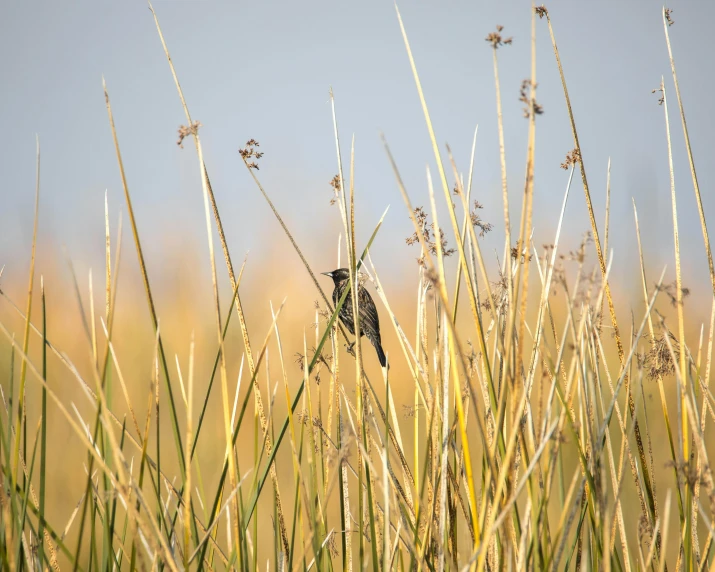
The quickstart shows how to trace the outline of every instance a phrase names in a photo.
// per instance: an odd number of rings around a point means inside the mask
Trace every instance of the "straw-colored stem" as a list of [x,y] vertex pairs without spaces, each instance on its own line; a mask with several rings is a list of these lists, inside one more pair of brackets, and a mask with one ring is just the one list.
[[[578,137],[570,99],[558,49],[556,43],[550,18],[547,13],[548,27],[562,84],[575,147],[578,152],[583,188],[598,260],[602,275],[606,276],[606,262],[602,249],[586,174],[584,159]],[[649,510],[645,516],[651,529],[654,523],[658,516],[657,501],[652,492],[651,480],[652,476],[649,471],[639,425],[635,415],[635,407],[632,397],[628,397],[629,412],[635,423],[634,431],[649,508]],[[605,281],[605,292],[608,303],[615,342],[620,362],[624,364],[625,354],[616,317],[615,310],[609,283]],[[632,471],[636,486],[640,488],[640,480],[636,472]],[[630,396],[629,387],[629,382],[626,378],[626,391]]]

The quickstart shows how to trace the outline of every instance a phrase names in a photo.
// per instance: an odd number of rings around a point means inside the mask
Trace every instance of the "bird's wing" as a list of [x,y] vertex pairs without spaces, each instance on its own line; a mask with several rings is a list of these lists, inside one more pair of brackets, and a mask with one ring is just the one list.
[[[360,290],[360,301],[359,299],[361,318],[366,323],[366,327],[364,329],[367,334],[367,324],[371,325],[375,332],[379,337],[379,318],[375,303],[366,289],[362,288]],[[361,330],[363,327],[361,324]]]

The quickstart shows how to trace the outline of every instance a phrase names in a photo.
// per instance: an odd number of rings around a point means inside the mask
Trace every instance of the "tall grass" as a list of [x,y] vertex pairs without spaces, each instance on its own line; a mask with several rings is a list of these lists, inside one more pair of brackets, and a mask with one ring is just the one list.
[[[48,337],[46,283],[40,279],[40,316],[33,312],[41,156],[38,141],[35,221],[26,301],[16,302],[3,290],[3,303],[23,320],[21,340],[4,321],[0,326],[10,354],[3,377],[0,434],[1,493],[0,561],[4,569],[59,570],[275,568],[281,570],[498,569],[713,569],[715,492],[705,435],[715,400],[709,389],[715,313],[695,345],[685,309],[671,136],[665,83],[661,87],[669,165],[676,281],[667,283],[665,269],[646,269],[635,202],[632,246],[639,251],[642,298],[628,322],[617,321],[608,245],[610,182],[607,189],[605,226],[599,230],[575,117],[551,21],[544,7],[532,11],[531,74],[521,87],[529,133],[519,223],[512,227],[502,118],[498,50],[511,42],[498,29],[487,38],[493,51],[505,236],[501,267],[489,272],[480,235],[489,229],[473,209],[474,143],[466,183],[449,148],[440,148],[402,18],[397,15],[437,166],[436,178],[427,169],[428,209],[413,204],[385,137],[384,147],[420,249],[413,334],[406,331],[404,305],[388,299],[369,253],[384,221],[356,221],[354,139],[348,163],[343,160],[336,99],[331,97],[338,174],[333,183],[342,226],[337,256],[350,271],[350,285],[335,307],[258,176],[259,144],[251,139],[239,156],[317,290],[314,340],[303,332],[296,376],[280,321],[284,303],[271,310],[269,329],[249,333],[244,310],[243,265],[236,275],[203,154],[199,123],[192,119],[155,12],[151,9],[187,120],[180,138],[193,138],[200,175],[212,282],[212,370],[207,380],[197,374],[195,332],[182,356],[168,353],[122,159],[121,125],[116,127],[106,84],[106,107],[153,334],[151,383],[140,400],[124,373],[130,359],[118,352],[115,331],[122,224],[112,242],[106,201],[105,315],[96,316],[91,273],[88,304],[73,273],[73,289],[91,368],[82,374],[59,340]],[[575,145],[563,165],[569,172],[552,243],[540,251],[532,240],[535,153],[540,105],[536,102],[536,18],[546,18]],[[387,355],[392,366],[368,377],[370,354],[358,338],[351,355],[340,351],[351,340],[336,316],[344,303],[359,317],[358,285],[369,281],[380,302],[383,332],[392,329],[398,342]],[[591,229],[576,252],[563,256],[562,225],[576,172],[584,191]],[[79,466],[53,465],[48,450],[48,418],[60,417],[82,446],[86,461]],[[715,271],[669,36],[669,11],[663,10],[664,29],[715,298]],[[62,474],[82,484],[83,494],[70,513],[50,519],[48,484]],[[62,374],[76,381],[92,407],[81,410],[50,381]],[[223,270],[214,241],[217,235],[231,287],[229,299],[218,288]],[[236,352],[226,339],[236,315],[243,352]],[[30,385],[41,389],[40,409],[26,407]],[[366,244],[358,244],[356,228],[364,223],[372,232]],[[220,418],[221,431],[208,435],[206,426],[213,413]],[[241,362],[236,384],[231,383],[229,364]],[[647,386],[657,387],[659,402],[646,399]],[[589,272],[585,259],[594,251],[598,267]]]

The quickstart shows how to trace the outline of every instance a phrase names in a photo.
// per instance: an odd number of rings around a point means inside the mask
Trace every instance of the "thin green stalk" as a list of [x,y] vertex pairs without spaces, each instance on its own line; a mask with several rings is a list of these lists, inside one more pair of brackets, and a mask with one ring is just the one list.
[[[41,404],[41,435],[40,458],[40,483],[39,506],[38,539],[38,566],[43,569],[45,528],[44,529],[45,512],[46,475],[47,471],[46,457],[47,443],[47,398],[46,389],[43,385],[42,391]],[[44,279],[41,277],[41,297],[42,319],[42,375],[43,379],[47,380],[47,356],[46,351],[47,347],[46,342],[47,338],[46,321],[46,302],[44,284]]]
[[[574,142],[581,168],[581,174],[585,197],[596,251],[602,275],[606,276],[606,262],[599,236],[585,170],[584,162],[566,82],[561,61],[548,11],[543,11],[547,18],[548,27],[565,97]],[[628,407],[635,424],[634,431],[646,496],[648,503],[648,509],[644,515],[651,529],[658,517],[657,500],[654,496],[651,481],[654,476],[650,474],[644,451],[643,442],[638,421],[635,417],[635,406],[631,397],[629,397]],[[608,281],[605,281],[605,291],[615,340],[620,362],[624,363],[625,353],[621,338],[610,288]],[[641,483],[635,465],[632,465],[632,471],[636,487],[640,489]],[[626,391],[631,395],[628,391],[629,383],[626,382]]]
[[[35,259],[39,217],[40,166],[40,149],[39,136],[36,136],[36,180],[33,231],[28,287],[28,296],[26,310],[26,318],[23,336],[23,354],[27,355],[29,346],[29,338],[34,280]],[[26,435],[27,429],[26,424],[25,387],[27,368],[26,360],[22,360],[20,368],[20,381],[18,395],[18,403],[17,420],[15,428],[15,443],[13,459],[13,468],[12,479],[13,487],[18,483],[19,460],[21,436],[24,434],[23,457],[27,459],[26,442]]]
[[[351,288],[349,286],[344,290],[342,298],[338,302],[319,344],[309,365],[309,374],[313,370],[321,353],[322,349],[329,334],[330,330],[338,315],[339,311]],[[266,468],[260,480],[256,491],[249,504],[243,525],[244,529],[249,523],[267,475],[268,468]],[[282,441],[288,426],[288,418],[286,418],[279,433],[274,447],[268,459],[268,467],[272,464],[279,445]],[[362,255],[359,259],[357,265],[358,271],[375,237],[383,222],[386,210],[377,225],[370,238]],[[291,407],[294,412],[304,389],[304,382],[301,382]],[[233,434],[235,440],[237,433]]]
[[[146,295],[152,321],[155,332],[159,329],[158,319],[152,294],[142,248],[128,186],[118,141],[106,83],[103,83],[106,105],[123,188],[131,223],[133,235]],[[174,397],[162,340],[159,335],[159,352],[169,399],[171,422],[180,463],[182,482],[185,478],[184,470],[183,447],[178,422],[178,415],[176,409]]]
[[[17,527],[16,536],[18,540],[16,548],[15,562],[22,563],[21,554],[24,543],[24,531],[27,511],[31,494],[31,487],[30,485],[34,471],[37,450],[40,439],[39,438],[41,424],[38,424],[35,436],[30,465],[26,475],[26,480],[27,484],[22,494],[22,503],[19,515],[16,523]],[[29,562],[31,556],[29,553],[25,555]],[[24,462],[21,458],[20,460],[24,465]]]

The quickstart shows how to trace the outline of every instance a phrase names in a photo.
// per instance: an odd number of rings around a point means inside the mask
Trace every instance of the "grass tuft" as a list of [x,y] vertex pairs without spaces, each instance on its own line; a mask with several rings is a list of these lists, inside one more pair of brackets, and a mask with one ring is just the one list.
[[[145,299],[117,309],[122,227],[111,241],[109,200],[105,192],[105,312],[96,312],[91,270],[86,301],[70,260],[74,342],[56,336],[53,320],[67,312],[52,301],[58,285],[41,273],[39,297],[34,287],[40,198],[40,152],[38,140],[34,227],[26,299],[19,302],[0,289],[11,318],[0,322],[4,369],[0,374],[0,564],[3,570],[240,569],[315,570],[499,570],[504,569],[703,570],[715,567],[715,483],[709,458],[707,418],[715,419],[715,399],[709,387],[715,331],[715,270],[670,39],[671,10],[663,9],[664,30],[714,298],[707,326],[684,283],[668,97],[663,79],[659,89],[667,144],[675,271],[647,268],[635,200],[632,248],[638,251],[640,290],[629,321],[617,320],[614,295],[630,286],[610,273],[614,253],[610,247],[611,158],[607,167],[604,231],[600,235],[583,150],[549,11],[544,6],[532,8],[531,70],[520,86],[519,99],[528,126],[521,200],[510,205],[498,49],[520,49],[500,26],[485,38],[492,51],[503,217],[485,213],[473,187],[477,132],[475,128],[466,179],[450,147],[441,148],[402,16],[397,17],[436,166],[425,170],[428,201],[415,206],[385,136],[381,137],[412,231],[400,256],[417,258],[414,275],[401,280],[414,295],[411,309],[382,285],[388,270],[375,267],[370,251],[378,247],[389,206],[377,222],[358,219],[356,137],[351,137],[349,163],[339,128],[336,95],[329,91],[338,172],[329,183],[342,226],[337,242],[337,266],[349,269],[349,285],[337,302],[328,297],[274,197],[260,180],[262,147],[251,138],[236,156],[263,197],[315,290],[307,294],[296,291],[277,305],[242,284],[245,261],[236,275],[201,144],[201,123],[192,119],[156,13],[149,5],[185,116],[176,143],[182,148],[193,139],[200,177],[211,275],[211,309],[198,328],[162,328],[158,295],[149,280],[159,270],[147,267],[106,83],[104,96]],[[536,100],[537,18],[546,22],[565,99],[573,145],[563,161],[565,191],[552,223],[556,234],[540,247],[535,240],[534,207],[538,125],[545,110]],[[359,321],[359,285],[376,291],[390,368],[374,368],[373,354],[349,336],[337,316],[347,303]],[[579,246],[570,251],[562,235],[574,174],[580,174],[590,226]],[[122,311],[138,315],[148,307],[152,337],[140,347],[115,325]],[[62,424],[81,448],[83,463],[57,462],[55,428]],[[314,321],[297,335],[282,310],[314,299]],[[490,231],[504,232],[503,253],[495,266],[484,259],[484,239]],[[270,321],[259,345],[246,317],[247,301]],[[66,512],[53,496],[68,478],[82,489]],[[151,372],[138,377],[134,363],[146,357]],[[176,338],[175,375],[170,375],[168,353]],[[227,274],[217,263],[216,235]],[[362,224],[373,232],[363,244]]]

